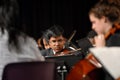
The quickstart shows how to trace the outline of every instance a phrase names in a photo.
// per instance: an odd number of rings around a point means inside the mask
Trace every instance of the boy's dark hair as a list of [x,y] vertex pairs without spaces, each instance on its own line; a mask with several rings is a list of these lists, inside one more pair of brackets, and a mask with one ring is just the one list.
[[64,35],[64,31],[62,27],[58,25],[55,25],[46,30],[44,34],[46,35],[44,35],[47,39],[48,40],[52,37],[57,37],[63,35],[61,36],[66,37]]

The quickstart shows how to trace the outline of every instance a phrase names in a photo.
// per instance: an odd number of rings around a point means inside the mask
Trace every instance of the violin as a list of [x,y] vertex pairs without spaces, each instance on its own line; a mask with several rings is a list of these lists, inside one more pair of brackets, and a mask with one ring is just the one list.
[[71,50],[65,49],[60,52],[57,53],[53,56],[60,56],[69,55],[73,55],[74,53],[75,52],[81,50],[81,48],[77,48],[79,49]]
[[[54,56],[61,56],[68,55],[72,55],[76,52],[82,49],[80,48],[78,48],[77,45],[72,44],[71,39],[72,41],[72,39],[76,33],[76,30],[74,30],[72,34],[69,38],[64,45],[65,46],[65,50],[64,48],[61,52],[56,53]],[[70,48],[71,46],[72,50]]]
[[[73,66],[73,67],[70,71],[68,75],[66,76],[66,80],[104,80],[103,77],[104,79],[104,75],[102,75],[104,72],[102,68],[101,69],[102,66],[99,62],[94,56],[92,53],[89,53],[87,57],[85,59],[81,60]],[[105,39],[107,39],[116,32],[116,30],[120,29],[120,24],[115,24],[111,30],[106,34],[105,35]]]

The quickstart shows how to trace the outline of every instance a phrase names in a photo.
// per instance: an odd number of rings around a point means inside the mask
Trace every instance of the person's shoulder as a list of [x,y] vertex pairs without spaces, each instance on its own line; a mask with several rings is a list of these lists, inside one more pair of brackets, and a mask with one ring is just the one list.
[[114,34],[109,38],[115,39],[118,38],[120,38],[120,33],[116,33]]
[[107,46],[120,46],[120,33],[116,33],[112,35],[107,41]]
[[78,45],[81,47],[85,46],[92,45],[88,38],[86,37],[84,38],[83,38],[77,41]]
[[35,42],[36,42],[34,38],[29,36],[24,33],[20,33],[22,34],[18,37],[19,42],[25,44],[30,44],[31,42],[31,44]]
[[50,48],[48,49],[46,49],[40,50],[40,52],[43,56],[47,56],[50,52],[51,54],[52,49]]
[[29,50],[33,52],[33,51],[36,52],[34,51],[39,52],[40,52],[38,47],[37,43],[34,38],[31,37],[26,35],[20,35],[18,38],[18,43],[21,49],[24,50]]
[[42,53],[50,52],[52,49],[50,47],[49,49],[44,49],[39,51]]

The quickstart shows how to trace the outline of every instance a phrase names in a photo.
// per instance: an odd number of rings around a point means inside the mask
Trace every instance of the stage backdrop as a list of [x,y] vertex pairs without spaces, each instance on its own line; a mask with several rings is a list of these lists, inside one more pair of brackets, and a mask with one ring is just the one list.
[[74,30],[78,31],[77,32],[73,38],[73,40],[77,40],[86,36],[86,35],[91,29],[91,24],[89,20],[88,14],[89,10],[98,0],[17,0],[19,1],[20,9],[20,14],[21,22],[22,26],[21,26],[27,34],[33,37],[37,40],[41,35],[43,31],[44,31],[51,26],[55,25],[59,25],[63,27],[66,33],[67,38],[69,38],[73,31]]

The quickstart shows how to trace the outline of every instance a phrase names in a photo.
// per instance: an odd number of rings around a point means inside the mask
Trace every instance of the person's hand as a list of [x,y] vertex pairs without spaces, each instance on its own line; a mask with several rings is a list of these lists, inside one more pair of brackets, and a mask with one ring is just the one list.
[[97,37],[96,35],[94,39],[95,41],[95,46],[98,47],[104,47],[105,45],[105,38],[103,34],[99,34]]
[[120,80],[120,77],[117,79],[115,80]]

